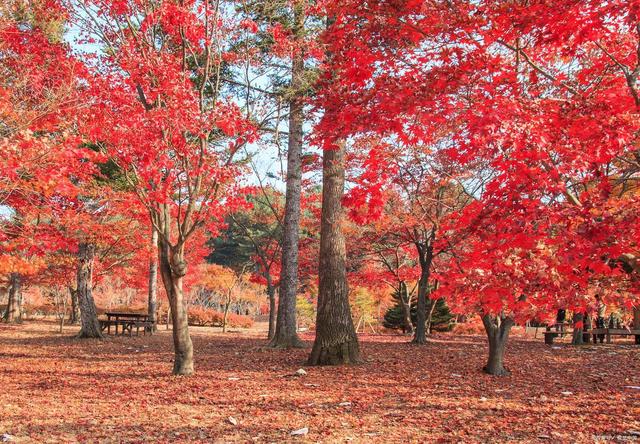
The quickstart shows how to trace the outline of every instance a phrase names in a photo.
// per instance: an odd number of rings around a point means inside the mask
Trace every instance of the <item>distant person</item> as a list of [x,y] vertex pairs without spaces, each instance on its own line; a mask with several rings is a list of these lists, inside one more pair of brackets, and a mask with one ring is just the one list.
[[557,311],[556,322],[556,331],[564,332],[564,325],[566,318],[566,310],[564,309],[560,309]]
[[[595,308],[596,316],[596,328],[601,329],[606,328],[605,321],[606,310],[606,306],[603,301],[600,294],[596,294],[595,298],[596,300]],[[604,343],[605,334],[600,332],[597,337],[600,341],[600,343]],[[594,343],[596,343],[596,334],[594,335]]]

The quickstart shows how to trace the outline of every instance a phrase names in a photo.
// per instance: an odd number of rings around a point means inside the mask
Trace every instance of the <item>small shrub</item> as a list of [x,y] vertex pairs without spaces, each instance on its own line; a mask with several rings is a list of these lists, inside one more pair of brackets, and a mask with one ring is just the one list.
[[[54,303],[32,304],[26,303],[22,305],[22,309],[27,319],[31,319],[37,317],[47,317],[57,315],[57,309]],[[69,311],[71,307],[67,307],[67,311]],[[0,310],[0,315],[3,311],[5,310]]]
[[486,334],[482,321],[479,316],[475,316],[468,319],[467,321],[454,324],[452,331],[456,334],[481,335]]
[[247,316],[235,314],[236,313],[229,313],[228,318],[228,326],[235,328],[248,328],[252,327],[254,323],[253,319]]
[[[196,326],[221,327],[223,326],[224,313],[213,309],[197,305],[190,305],[188,308],[189,325]],[[227,326],[234,328],[250,328],[254,323],[253,318],[229,312],[227,320]],[[158,311],[158,323],[167,323],[167,306],[163,304]]]

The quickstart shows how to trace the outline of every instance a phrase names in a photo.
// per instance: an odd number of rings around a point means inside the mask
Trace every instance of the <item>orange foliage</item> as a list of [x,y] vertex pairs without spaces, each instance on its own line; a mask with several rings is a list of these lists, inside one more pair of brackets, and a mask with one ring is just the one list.
[[[216,327],[222,327],[224,315],[222,312],[206,307],[191,305],[188,309],[188,313],[189,325],[195,326]],[[249,328],[253,326],[254,322],[252,318],[229,312],[227,319],[227,326],[234,328]],[[160,307],[158,317],[159,315],[159,323],[166,323],[167,317],[167,306],[165,305]]]

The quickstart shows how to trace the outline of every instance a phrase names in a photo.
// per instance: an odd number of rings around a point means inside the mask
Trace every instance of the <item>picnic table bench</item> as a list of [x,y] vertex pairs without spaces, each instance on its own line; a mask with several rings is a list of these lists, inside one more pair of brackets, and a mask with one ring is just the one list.
[[544,334],[544,339],[546,344],[552,344],[554,339],[559,336],[561,337],[573,333],[569,328],[572,326],[568,323],[564,322],[562,323],[556,323],[551,325],[547,325]]
[[591,330],[591,334],[595,336],[605,334],[605,339],[607,343],[612,343],[611,336],[640,336],[640,329],[633,329],[611,328],[596,328]]
[[[635,336],[637,345],[639,343],[638,338],[640,338],[640,329],[610,328],[595,328],[593,329],[586,329],[583,331],[583,335],[596,337],[599,335],[605,335],[606,343],[612,343],[612,336]],[[555,324],[551,326],[547,326],[546,330],[544,333],[544,338],[545,344],[552,344],[555,338],[573,334],[573,330],[569,330],[564,328],[568,324],[556,325]],[[552,329],[553,326],[556,329]]]
[[138,335],[141,327],[145,336],[148,331],[152,335],[154,328],[154,323],[149,320],[148,314],[135,313],[129,312],[106,312],[107,319],[100,319],[101,332],[107,330],[107,334],[110,334],[110,330],[112,326],[115,327],[115,333],[117,336],[120,326],[122,335],[128,333],[131,337],[134,327],[136,331],[136,335]]

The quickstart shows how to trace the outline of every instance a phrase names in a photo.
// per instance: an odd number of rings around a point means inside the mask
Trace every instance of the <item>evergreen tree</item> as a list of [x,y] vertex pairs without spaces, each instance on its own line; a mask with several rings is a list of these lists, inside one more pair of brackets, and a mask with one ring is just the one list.
[[440,298],[435,301],[431,300],[430,303],[435,305],[431,317],[431,331],[449,331],[452,326],[452,321],[454,317],[444,299]]
[[[401,297],[402,299],[401,291],[403,287],[394,290],[392,294],[392,298],[394,302],[394,305],[388,309],[384,316],[383,323],[383,327],[390,329],[402,329],[403,333],[407,333],[404,321],[404,312]],[[415,297],[411,297],[410,308],[411,321],[414,327],[416,324],[416,301]]]
[[[439,331],[448,331],[451,327],[451,322],[454,317],[443,298],[435,300],[429,300],[429,304],[427,308],[427,313],[431,312],[432,306],[433,310],[430,319],[431,320],[429,332],[434,330]],[[389,329],[398,330],[402,329],[406,333],[403,320],[403,310],[399,290],[395,289],[392,295],[394,305],[388,309],[384,316],[383,322],[383,326]],[[415,328],[417,321],[417,305],[416,298],[412,296],[410,308],[411,322]],[[429,319],[427,319],[427,326],[429,326]],[[436,307],[433,307],[434,302]]]

